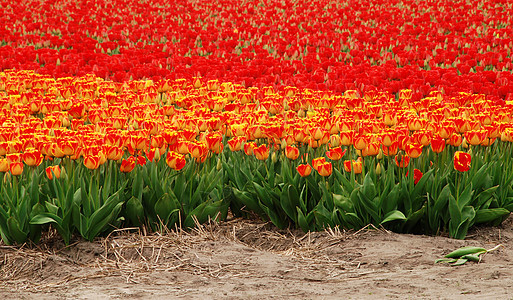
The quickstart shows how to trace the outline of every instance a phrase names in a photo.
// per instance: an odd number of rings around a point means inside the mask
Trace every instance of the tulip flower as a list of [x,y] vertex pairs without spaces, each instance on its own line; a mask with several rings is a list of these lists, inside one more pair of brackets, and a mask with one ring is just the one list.
[[484,141],[487,136],[487,132],[484,130],[469,130],[464,133],[465,138],[468,144],[473,145],[479,145]]
[[[423,173],[418,169],[414,169],[414,183],[415,185],[419,182],[423,175]],[[407,170],[406,175],[407,177],[409,173],[409,172]]]
[[245,154],[249,156],[253,155],[254,151],[254,150],[257,146],[255,142],[246,142],[243,147]]
[[324,177],[330,176],[331,175],[333,170],[332,163],[330,162],[322,162],[324,163],[320,163],[317,167],[318,174]]
[[461,145],[463,141],[463,139],[461,135],[457,133],[453,133],[447,142],[449,144],[455,147],[457,147]]
[[358,150],[362,150],[367,147],[368,142],[369,144],[368,137],[364,136],[361,136],[354,139],[353,144],[354,148]]
[[290,146],[286,146],[285,149],[285,155],[288,159],[292,160],[296,160],[299,156],[299,149],[296,147]]
[[344,164],[344,170],[347,172],[354,172],[355,174],[359,174],[363,172],[363,167],[362,163],[361,158],[359,158],[355,161],[356,160],[345,160],[343,164]]
[[136,161],[135,157],[131,156],[127,159],[123,159],[121,163],[120,170],[120,171],[124,173],[128,173],[132,171],[135,167],[136,165]]
[[246,138],[241,136],[237,136],[233,138],[232,138],[227,142],[229,147],[232,152],[239,151],[242,149],[242,144],[245,142]]
[[26,152],[22,154],[22,159],[24,163],[28,166],[38,166],[42,163],[43,157],[40,151],[35,149],[34,149],[30,151],[26,151]]
[[369,143],[365,148],[361,150],[362,157],[363,156],[375,156],[379,154],[380,147],[379,146],[377,143]]
[[209,150],[216,154],[219,154],[223,149],[222,138],[223,138],[221,134],[217,133],[212,133],[214,134],[207,134],[205,137],[206,142]]
[[50,166],[45,169],[45,172],[49,180],[52,180],[54,177],[55,174],[55,178],[59,179],[61,175],[61,169],[59,165],[53,165],[55,166]]
[[465,172],[469,170],[470,168],[471,159],[471,155],[465,152],[461,151],[456,151],[454,155],[454,168],[459,171],[461,172]]
[[431,139],[431,148],[434,153],[440,153],[444,150],[446,143],[445,139],[440,136],[438,136]]
[[186,164],[186,161],[184,155],[182,154],[177,153],[173,151],[169,151],[166,157],[166,162],[170,168],[171,168],[178,171],[182,169]]
[[22,162],[13,162],[9,165],[9,169],[12,175],[17,176],[22,174],[23,173],[24,165]]
[[208,151],[207,145],[203,143],[195,142],[190,142],[187,147],[189,152],[193,158],[199,158],[204,157],[207,155]]
[[84,160],[83,163],[88,169],[93,170],[98,168],[99,167],[101,158],[100,155],[86,155],[88,156],[84,156]]
[[406,168],[408,165],[410,161],[410,157],[409,156],[401,155],[396,155],[395,160],[396,165],[400,168]]
[[326,162],[325,158],[323,157],[317,157],[312,160],[312,167],[316,170],[318,170],[318,166],[323,163]]
[[107,159],[112,160],[116,160],[116,161],[122,158],[124,152],[123,151],[121,147],[115,146],[106,145],[105,147],[104,145],[105,152]]
[[342,150],[340,147],[335,147],[337,148],[332,148],[328,151],[326,152],[326,156],[330,159],[336,161],[340,160],[345,154],[347,150],[347,149],[343,151]]
[[312,170],[312,167],[308,164],[299,164],[296,169],[300,175],[302,177],[306,177],[310,175]]
[[414,183],[415,185],[419,182],[423,175],[423,173],[418,169],[414,169]]
[[146,154],[146,156],[150,162],[156,162],[160,160],[161,150],[160,152],[159,148],[151,148]]
[[419,158],[422,153],[423,146],[420,144],[407,144],[405,150],[406,153],[409,157],[414,158]]
[[6,173],[9,169],[9,163],[7,159],[5,158],[1,159],[0,160],[0,172]]
[[266,160],[269,156],[269,148],[265,145],[263,144],[253,149],[253,153],[258,160]]

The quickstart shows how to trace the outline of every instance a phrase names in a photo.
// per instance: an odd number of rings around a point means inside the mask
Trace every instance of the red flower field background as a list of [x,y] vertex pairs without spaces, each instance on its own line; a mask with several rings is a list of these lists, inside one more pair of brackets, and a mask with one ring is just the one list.
[[339,92],[356,89],[362,92],[373,90],[397,92],[401,89],[412,89],[415,97],[425,97],[432,90],[442,91],[449,95],[459,92],[483,94],[496,98],[511,99],[513,90],[511,51],[513,47],[512,8],[509,1],[431,1],[418,4],[414,1],[291,1],[160,1],[2,1],[0,40],[0,69],[29,69],[56,77],[79,76],[91,73],[103,78],[121,82],[130,79],[192,78],[198,76],[252,86],[292,86]]

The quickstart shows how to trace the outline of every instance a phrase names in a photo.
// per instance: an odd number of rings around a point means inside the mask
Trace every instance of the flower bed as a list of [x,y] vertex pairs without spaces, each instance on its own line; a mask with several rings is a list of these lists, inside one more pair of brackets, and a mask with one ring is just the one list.
[[67,243],[75,233],[89,240],[120,226],[146,226],[154,230],[179,226],[190,227],[210,219],[224,220],[229,211],[236,216],[258,216],[282,228],[292,226],[308,231],[337,226],[356,229],[371,224],[402,232],[447,233],[454,238],[464,238],[469,227],[477,223],[500,224],[513,210],[511,143],[513,139],[512,111],[511,34],[510,28],[511,3],[470,1],[466,4],[390,2],[359,2],[341,4],[334,1],[244,3],[227,1],[216,3],[142,3],[131,1],[116,5],[105,2],[55,2],[24,1],[4,4],[0,68],[0,194],[0,233],[5,244],[38,240],[41,231],[51,224]]

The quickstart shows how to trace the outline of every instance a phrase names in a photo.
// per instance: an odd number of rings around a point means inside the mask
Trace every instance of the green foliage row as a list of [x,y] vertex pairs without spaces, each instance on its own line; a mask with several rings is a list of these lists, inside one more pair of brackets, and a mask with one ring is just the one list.
[[[188,162],[184,169],[177,171],[170,169],[163,160],[138,166],[131,173],[120,173],[118,162],[108,161],[95,170],[86,169],[81,162],[64,159],[51,162],[47,161],[37,168],[26,168],[21,176],[12,176],[8,173],[0,173],[0,235],[5,244],[21,244],[29,241],[38,242],[42,231],[51,226],[57,230],[67,245],[76,234],[90,241],[117,228],[137,226],[145,226],[154,231],[176,227],[189,228],[212,219],[224,221],[230,209],[235,216],[249,217],[256,216],[271,222],[279,228],[295,227],[307,232],[338,226],[350,229],[358,229],[370,224],[399,232],[431,234],[446,232],[453,238],[463,239],[474,224],[499,225],[513,210],[513,172],[509,171],[512,159],[508,151],[496,147],[492,156],[481,155],[476,149],[470,170],[464,173],[454,170],[450,153],[430,164],[429,153],[422,154],[428,158],[411,164],[405,169],[398,168],[392,159],[371,157],[364,158],[364,173],[344,172],[340,161],[334,161],[332,175],[324,178],[314,171],[308,177],[301,177],[296,170],[299,161],[288,160],[281,152],[272,153],[266,161],[259,161],[255,157],[227,150],[216,156],[210,156],[202,163]],[[59,179],[49,180],[44,173],[45,167],[50,164],[60,164],[64,170]],[[424,174],[416,184],[412,175],[414,167],[424,168]],[[378,161],[382,166],[382,172],[375,172]]]

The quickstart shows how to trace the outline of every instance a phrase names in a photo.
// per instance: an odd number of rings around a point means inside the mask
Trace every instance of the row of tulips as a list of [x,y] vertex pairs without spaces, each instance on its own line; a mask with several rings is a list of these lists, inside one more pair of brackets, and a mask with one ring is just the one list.
[[508,0],[494,1],[471,0],[455,3],[441,0],[425,2],[394,0],[349,1],[321,0],[301,2],[288,0],[194,2],[182,0],[172,2],[157,0],[150,3],[135,1],[58,1],[48,2],[37,0],[3,1],[0,22],[5,25],[0,30],[0,69],[30,69],[56,77],[82,76],[88,73],[120,82],[130,79],[161,79],[190,78],[194,76],[243,83],[247,86],[292,86],[340,92],[357,89],[361,92],[373,90],[396,92],[410,88],[418,98],[427,96],[431,91],[438,90],[452,96],[461,91],[512,99],[511,52],[513,45],[511,25],[512,7]]
[[344,95],[290,87],[275,91],[272,87],[247,89],[237,84],[195,78],[191,80],[131,81],[120,84],[91,76],[54,79],[28,71],[9,71],[0,74],[1,105],[0,112],[0,171],[2,175],[0,209],[0,229],[5,243],[36,241],[41,228],[49,224],[58,230],[67,243],[75,232],[89,240],[116,227],[145,225],[156,231],[163,226],[194,226],[196,220],[225,219],[229,208],[234,215],[257,215],[280,227],[295,226],[307,231],[333,226],[359,228],[370,223],[403,232],[449,233],[452,237],[463,238],[474,223],[499,224],[513,209],[513,173],[511,169],[513,133],[511,102],[489,100],[483,95],[466,94],[450,97],[441,93],[431,93],[430,97],[414,100],[410,90],[401,91],[397,98],[388,93],[347,91]]

